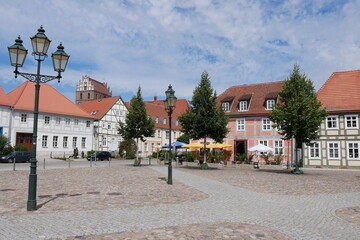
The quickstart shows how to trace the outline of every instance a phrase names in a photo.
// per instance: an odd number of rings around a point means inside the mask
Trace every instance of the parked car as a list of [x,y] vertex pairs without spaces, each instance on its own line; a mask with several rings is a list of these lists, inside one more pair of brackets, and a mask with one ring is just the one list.
[[11,163],[13,163],[15,158],[16,160],[16,162],[29,162],[32,156],[32,152],[28,151],[18,151],[11,153],[7,155],[3,156],[0,158],[0,162]]
[[110,152],[106,151],[100,151],[98,152],[97,152],[87,157],[88,162],[89,161],[91,160],[94,161],[95,159],[95,155],[96,157],[97,162],[99,160],[104,161],[102,160],[107,160],[109,161],[111,157],[111,156]]

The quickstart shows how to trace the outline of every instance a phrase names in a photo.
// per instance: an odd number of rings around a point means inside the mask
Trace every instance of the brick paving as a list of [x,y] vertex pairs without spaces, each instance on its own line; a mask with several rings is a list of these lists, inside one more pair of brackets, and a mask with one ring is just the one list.
[[[122,167],[111,167],[59,169],[37,170],[38,182],[38,198],[37,203],[40,208],[31,214],[37,214],[63,211],[86,210],[113,208],[122,208],[154,205],[163,204],[172,204],[197,201],[207,198],[207,194],[201,192],[183,184],[177,182],[173,186],[169,186],[164,179],[151,169],[144,167],[120,166]],[[30,214],[26,209],[28,183],[29,171],[5,171],[1,172],[0,191],[0,214]]]
[[221,168],[221,169],[202,170],[190,168],[174,168],[174,185],[167,185],[164,179],[168,170],[164,167],[140,167],[120,166],[122,167],[97,168],[59,169],[38,171],[38,204],[43,205],[38,211],[29,213],[25,211],[27,192],[28,171],[1,172],[1,177],[8,180],[0,182],[0,239],[105,239],[291,239],[357,239],[360,234],[359,214],[360,204],[360,194],[358,182],[360,171],[341,171],[305,170],[305,175],[293,175],[280,171]]
[[302,195],[325,194],[334,194],[341,193],[360,192],[360,171],[323,170],[303,169],[305,174],[294,175],[290,173],[290,170],[268,169],[258,169],[222,168],[212,168],[206,171],[201,170],[197,167],[182,167],[181,170],[186,172],[218,181],[235,186],[262,193],[270,193],[284,195]]
[[291,238],[284,234],[271,229],[249,224],[239,223],[234,223],[224,222],[226,223],[206,224],[199,224],[185,225],[174,227],[169,227],[157,228],[149,230],[139,231],[134,231],[119,233],[107,234],[92,236],[78,236],[66,238],[66,240],[99,240],[122,239],[127,240],[136,239],[159,240],[176,239],[180,240],[197,239],[201,240],[220,239],[256,239],[279,240],[286,240]]

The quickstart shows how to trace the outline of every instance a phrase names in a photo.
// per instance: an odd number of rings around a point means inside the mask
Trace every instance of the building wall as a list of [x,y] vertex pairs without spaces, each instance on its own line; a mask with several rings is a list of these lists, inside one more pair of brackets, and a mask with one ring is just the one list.
[[[321,127],[320,133],[321,135],[319,139],[313,142],[319,143],[319,155],[311,154],[311,146],[304,146],[305,165],[308,166],[339,167],[360,167],[360,156],[354,157],[349,150],[349,144],[357,144],[357,150],[359,154],[360,148],[359,113],[342,113],[340,114],[331,114],[327,117],[335,116],[338,120],[338,126],[334,128],[330,129],[327,125],[327,118],[322,122]],[[346,122],[346,116],[351,116],[356,116],[357,122],[357,126],[353,128],[347,127]],[[330,144],[337,144],[337,148],[339,153],[338,156],[330,153],[331,149]]]
[[[92,149],[93,141],[93,119],[71,116],[39,113],[38,118],[37,150],[38,157],[49,157],[50,155],[59,157],[73,155],[74,147],[78,148],[80,154],[83,150],[85,154],[87,151]],[[11,144],[15,146],[17,133],[24,133],[33,134],[33,128],[34,116],[32,112],[27,111],[13,110],[11,137]],[[65,148],[63,145],[64,137],[68,137],[67,145]],[[47,142],[46,147],[43,143],[43,137],[47,135]],[[57,135],[57,146],[54,146],[54,139]],[[26,121],[22,120],[22,114],[26,114]],[[49,117],[49,123],[45,123],[45,117]],[[76,146],[72,146],[74,138],[76,138]],[[82,145],[82,139],[85,138],[85,146]]]
[[[275,149],[275,141],[281,141],[282,136],[278,134],[277,130],[271,127],[268,131],[263,129],[263,120],[268,120],[268,117],[240,117],[238,118],[230,118],[228,125],[230,131],[227,136],[224,140],[224,143],[230,144],[234,146],[232,149],[228,147],[228,150],[232,150],[233,154],[230,160],[234,160],[236,152],[235,145],[236,141],[244,141],[246,144],[246,153],[249,148],[264,142],[260,141],[266,141],[268,146]],[[292,161],[292,154],[291,141],[282,141],[283,145],[283,155],[284,157],[283,162]],[[239,130],[237,128],[237,120],[241,119],[245,121],[245,129]]]
[[120,143],[123,139],[118,133],[119,121],[125,122],[125,117],[128,111],[121,99],[120,98],[104,116],[103,118],[99,120],[94,122],[95,128],[95,139],[93,149],[96,150],[109,151],[113,153],[114,155],[118,154],[118,148]]
[[[84,101],[98,99],[109,97],[113,96],[112,95],[108,87],[108,93],[106,94],[99,91],[94,84],[92,79],[88,76],[83,76],[76,87],[76,104],[78,104]],[[105,84],[105,88],[107,87]]]
[[[155,128],[155,133],[154,137],[146,138],[146,139],[145,143],[140,140],[139,139],[138,149],[140,152],[139,156],[146,157],[159,150],[161,150],[161,148],[157,148],[154,146],[162,146],[168,144],[169,144],[169,138],[167,132],[169,132],[169,129],[157,128]],[[172,129],[171,134],[171,142],[175,142],[177,138],[181,136],[181,131]]]
[[11,120],[11,107],[9,106],[1,106],[0,104],[0,135],[2,135],[8,138],[11,137],[11,133],[9,129],[12,127],[10,126]]

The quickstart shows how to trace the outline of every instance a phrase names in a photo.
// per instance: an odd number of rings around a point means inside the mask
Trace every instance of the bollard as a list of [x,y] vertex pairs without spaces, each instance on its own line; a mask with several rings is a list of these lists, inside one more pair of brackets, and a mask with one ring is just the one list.
[[43,169],[45,169],[45,157],[43,160]]
[[151,157],[149,157],[149,165],[151,165]]
[[68,165],[69,169],[71,167],[71,163],[70,158],[69,156],[68,161],[69,161]]
[[13,171],[17,170],[16,169],[16,158],[14,158],[13,163]]
[[90,167],[92,167],[92,157],[90,155]]
[[111,157],[110,157],[108,161],[109,162],[109,166],[110,168]]

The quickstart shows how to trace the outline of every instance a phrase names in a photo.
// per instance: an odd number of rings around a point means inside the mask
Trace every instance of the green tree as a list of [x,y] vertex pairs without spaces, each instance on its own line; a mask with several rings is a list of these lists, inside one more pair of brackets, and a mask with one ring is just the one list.
[[[206,139],[209,137],[213,139],[217,142],[222,142],[226,136],[228,132],[227,123],[228,123],[228,119],[225,114],[221,107],[217,105],[216,101],[217,97],[216,92],[212,89],[210,80],[207,72],[203,71],[200,82],[193,92],[193,95],[190,106],[179,118],[179,123],[182,125],[184,133],[189,135],[192,139],[199,139],[204,138],[204,149],[206,144]],[[204,162],[201,167],[204,169],[208,168],[206,161],[206,152],[204,155]]]
[[126,150],[126,158],[133,158],[135,156],[137,148],[137,146],[136,142],[132,139],[126,139],[122,141],[121,141],[119,145],[119,151],[120,157]]
[[3,156],[8,154],[12,152],[13,150],[12,146],[9,144],[8,140],[5,136],[1,135],[0,136],[0,156]]
[[[319,130],[321,122],[323,121],[327,114],[326,109],[322,108],[321,102],[317,99],[317,95],[311,80],[307,78],[305,74],[301,74],[299,66],[295,63],[292,73],[285,81],[282,89],[279,95],[280,97],[279,102],[270,113],[270,119],[279,130],[279,132],[285,140],[295,139],[295,149],[302,148],[303,143],[307,145],[312,144],[310,142],[319,138]],[[297,153],[295,156],[295,161],[296,167],[293,173],[303,173],[299,168]]]
[[189,135],[184,133],[185,134],[183,134],[177,138],[177,141],[189,144],[190,140],[190,139]]
[[[132,98],[130,102],[130,106],[128,112],[125,119],[125,123],[120,121],[119,124],[118,132],[125,140],[132,139],[136,139],[137,145],[138,147],[139,139],[144,142],[146,137],[153,137],[155,132],[155,121],[148,117],[146,111],[146,107],[141,94],[141,90],[140,85],[137,92],[137,95]],[[136,156],[135,165],[139,165],[138,156],[138,151],[136,151]]]

